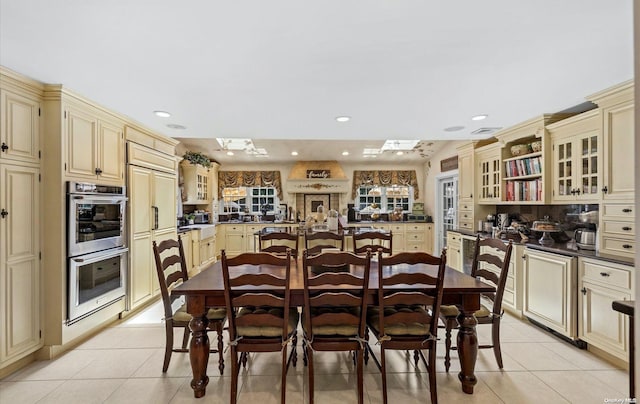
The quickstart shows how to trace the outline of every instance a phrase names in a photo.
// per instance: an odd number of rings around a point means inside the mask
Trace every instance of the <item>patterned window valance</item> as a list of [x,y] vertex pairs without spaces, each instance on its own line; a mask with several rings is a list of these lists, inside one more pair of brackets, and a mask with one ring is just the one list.
[[276,189],[278,198],[281,200],[283,199],[280,171],[218,171],[218,195],[222,195],[224,188],[245,187],[266,187],[271,186]]
[[354,171],[354,174],[352,186],[352,198],[355,199],[357,195],[357,190],[360,185],[376,185],[380,186],[403,185],[412,186],[414,190],[414,199],[419,199],[419,189],[415,170],[382,170],[380,171]]

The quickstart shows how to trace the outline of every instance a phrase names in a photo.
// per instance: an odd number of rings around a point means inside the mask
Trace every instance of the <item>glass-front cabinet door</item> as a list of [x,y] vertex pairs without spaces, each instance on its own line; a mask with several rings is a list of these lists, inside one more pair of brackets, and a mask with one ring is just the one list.
[[593,195],[597,196],[600,191],[599,188],[599,143],[597,134],[584,136],[580,140],[580,146],[581,155],[580,182],[581,186],[579,190],[578,196],[583,196],[583,198],[589,198]]
[[592,110],[553,124],[547,127],[550,133],[553,147],[553,178],[554,184],[552,201],[565,201],[598,202],[602,186],[602,147],[600,123],[600,118],[597,110]]

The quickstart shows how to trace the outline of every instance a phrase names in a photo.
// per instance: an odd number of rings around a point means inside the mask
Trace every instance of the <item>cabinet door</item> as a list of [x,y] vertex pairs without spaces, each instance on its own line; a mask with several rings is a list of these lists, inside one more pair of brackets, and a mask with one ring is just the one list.
[[[153,198],[154,214],[154,224],[157,230],[171,229],[176,230],[176,203],[177,181],[176,175],[157,172],[154,172]],[[157,221],[155,216],[157,213]]]
[[144,303],[153,296],[153,292],[152,279],[157,278],[153,256],[151,232],[143,232],[134,234],[130,242],[130,250],[129,254],[131,263],[129,268],[130,290],[130,298],[131,308],[134,308]]
[[581,339],[614,355],[624,360],[628,360],[628,342],[626,338],[628,330],[627,316],[611,310],[612,302],[618,300],[631,300],[630,295],[614,289],[588,282],[583,282],[581,286],[580,303],[579,312],[581,316],[579,335]]
[[234,233],[228,233],[228,231],[225,235],[225,251],[228,256],[232,256],[237,255],[244,252],[244,234]]
[[77,176],[96,180],[96,169],[98,165],[96,152],[97,148],[97,119],[92,115],[74,107],[67,107],[65,111],[66,117],[67,166],[66,174],[70,176]]
[[553,197],[554,201],[569,201],[575,199],[575,192],[576,186],[573,173],[574,171],[573,140],[570,138],[561,138],[553,141],[552,145],[553,151],[553,164],[554,168],[553,173],[554,180]]
[[108,180],[118,183],[124,183],[123,169],[124,167],[124,152],[123,125],[114,124],[104,121],[99,121],[98,130],[98,158],[97,167],[99,170],[99,179],[102,181]]
[[40,101],[36,98],[25,95],[18,94],[1,88],[0,93],[0,142],[2,146],[2,150],[0,153],[0,159],[16,160],[31,163],[38,163],[39,159],[40,143]]
[[433,254],[433,248],[434,238],[433,240],[434,225],[432,224],[427,224],[426,226],[425,241],[425,251],[429,254]]
[[480,161],[478,167],[478,197],[479,202],[494,202],[500,200],[500,158],[489,157],[491,158],[485,158]]
[[150,233],[152,229],[153,218],[152,205],[152,177],[153,173],[151,170],[134,166],[129,166],[129,181],[128,196],[129,194],[130,227],[132,234],[146,233]]
[[576,270],[576,259],[562,255],[552,254],[526,249],[525,254],[525,260],[524,283],[525,293],[523,305],[523,314],[532,319],[566,336],[572,338],[577,335],[576,322],[576,313],[577,309],[576,294],[577,281]]
[[192,247],[191,240],[192,240],[190,231],[178,234],[182,242],[184,253],[185,262],[188,274],[192,276],[194,267],[192,259],[192,250],[191,252]]
[[0,189],[0,208],[9,213],[0,218],[0,289],[2,296],[0,302],[0,363],[12,358],[16,359],[34,351],[41,345],[40,330],[40,281],[39,251],[40,253],[39,170],[34,168],[4,165],[0,164],[0,178],[2,182]]
[[575,149],[579,154],[579,162],[576,173],[576,198],[586,202],[592,200],[597,203],[599,199],[601,190],[600,175],[601,171],[602,159],[601,142],[599,132],[595,131],[577,137],[575,141]]
[[474,186],[473,153],[465,153],[458,156],[459,162],[459,199],[462,201],[468,201],[473,200]]
[[635,159],[634,152],[634,105],[632,101],[604,110],[604,150],[603,185],[606,190],[603,194],[603,200],[633,200],[635,195],[634,176]]

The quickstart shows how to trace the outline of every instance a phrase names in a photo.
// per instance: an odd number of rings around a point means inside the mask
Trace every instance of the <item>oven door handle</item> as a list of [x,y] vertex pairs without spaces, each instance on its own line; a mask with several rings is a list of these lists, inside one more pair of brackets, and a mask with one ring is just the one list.
[[153,230],[157,230],[159,227],[159,210],[157,206],[152,206],[152,208],[154,211],[154,221]]
[[121,255],[129,251],[128,247],[119,247],[103,251],[101,251],[94,253],[87,254],[81,257],[76,257],[70,259],[77,263],[85,263],[89,264],[91,263]]

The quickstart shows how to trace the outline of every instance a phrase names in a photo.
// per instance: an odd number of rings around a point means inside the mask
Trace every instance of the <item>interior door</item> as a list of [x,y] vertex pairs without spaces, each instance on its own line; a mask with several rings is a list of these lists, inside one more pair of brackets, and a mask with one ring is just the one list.
[[439,178],[437,184],[437,193],[436,198],[437,204],[436,233],[437,245],[435,251],[441,251],[446,244],[446,240],[447,230],[455,230],[457,221],[458,184],[458,174]]

